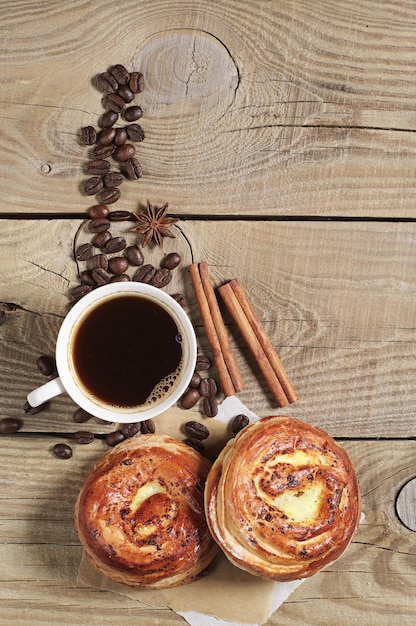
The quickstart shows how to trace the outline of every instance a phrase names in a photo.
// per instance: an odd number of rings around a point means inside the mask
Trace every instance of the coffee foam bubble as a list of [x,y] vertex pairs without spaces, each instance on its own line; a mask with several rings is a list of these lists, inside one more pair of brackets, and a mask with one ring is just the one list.
[[181,372],[183,364],[182,360],[176,370],[168,375],[157,384],[153,389],[149,395],[142,408],[147,408],[156,404],[164,400],[166,396],[172,392],[178,384],[180,380]]

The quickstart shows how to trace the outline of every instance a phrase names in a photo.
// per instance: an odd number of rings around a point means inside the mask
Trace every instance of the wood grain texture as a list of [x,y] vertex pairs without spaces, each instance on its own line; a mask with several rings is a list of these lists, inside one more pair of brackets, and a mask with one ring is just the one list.
[[3,0],[0,6],[0,39],[3,43],[0,129],[2,136],[0,213],[17,212],[79,213],[89,206],[91,200],[80,192],[88,151],[77,142],[78,128],[88,124],[96,125],[102,112],[101,95],[92,84],[95,76],[116,62],[145,73],[146,89],[138,99],[144,110],[142,121],[147,135],[138,152],[145,176],[140,181],[124,183],[120,207],[132,210],[148,198],[158,203],[169,199],[174,213],[226,214],[414,217],[414,181],[415,131],[414,96],[416,7],[412,4],[361,0],[353,5],[334,0],[302,1],[175,1],[166,0],[69,2],[41,0],[30,2]]

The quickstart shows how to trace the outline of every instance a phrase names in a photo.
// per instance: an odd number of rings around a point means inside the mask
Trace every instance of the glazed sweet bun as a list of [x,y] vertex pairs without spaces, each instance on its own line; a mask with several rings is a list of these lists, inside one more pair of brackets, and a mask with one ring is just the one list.
[[359,487],[353,466],[345,451],[325,431],[293,418],[272,416],[264,418],[248,426],[226,445],[214,463],[207,479],[205,490],[205,506],[209,527],[215,539],[229,560],[237,566],[255,575],[279,581],[288,581],[311,576],[339,557],[348,546],[359,524],[361,509]]
[[203,498],[205,480],[211,466],[211,462],[182,442],[167,436],[148,434],[134,437],[126,440],[108,452],[97,462],[88,475],[81,489],[75,508],[75,525],[86,554],[95,567],[111,579],[127,585],[150,588],[164,588],[186,584],[196,579],[208,566],[219,549],[209,531],[205,518]]

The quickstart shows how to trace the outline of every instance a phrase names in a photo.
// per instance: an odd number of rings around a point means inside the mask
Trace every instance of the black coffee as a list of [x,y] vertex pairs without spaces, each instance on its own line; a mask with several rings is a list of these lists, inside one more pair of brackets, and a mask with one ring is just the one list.
[[72,350],[72,357],[75,370],[84,387],[97,399],[109,405],[129,408],[159,402],[176,383],[182,360],[182,339],[175,321],[161,306],[144,297],[126,294],[105,301],[94,308],[80,324],[75,333]]

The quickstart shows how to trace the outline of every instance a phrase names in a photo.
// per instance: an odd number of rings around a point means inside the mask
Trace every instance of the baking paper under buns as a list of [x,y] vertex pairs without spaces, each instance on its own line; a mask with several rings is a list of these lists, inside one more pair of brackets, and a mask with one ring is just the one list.
[[280,581],[287,581],[310,576],[339,557],[348,546],[358,526],[360,517],[360,499],[359,488],[353,466],[345,451],[324,431],[296,419],[284,417],[266,417],[250,425],[228,443],[214,463],[207,479],[205,490],[205,504],[209,527],[215,539],[231,562],[252,574]]
[[204,485],[211,463],[187,445],[167,436],[149,434],[136,436],[123,442],[103,456],[92,469],[87,477],[77,500],[75,512],[75,525],[87,556],[97,568],[110,578],[123,584],[153,588],[164,588],[188,583],[197,578],[210,563],[219,549],[211,537],[206,522],[203,503]]

